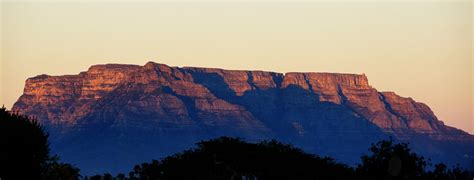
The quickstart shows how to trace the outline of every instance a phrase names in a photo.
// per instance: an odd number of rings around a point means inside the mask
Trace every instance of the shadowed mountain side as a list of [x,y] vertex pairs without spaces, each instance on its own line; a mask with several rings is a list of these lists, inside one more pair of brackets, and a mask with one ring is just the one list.
[[[100,109],[78,121],[77,125],[72,126],[67,134],[52,134],[52,140],[53,144],[61,144],[54,147],[68,162],[78,162],[77,166],[95,169],[92,173],[103,172],[115,172],[122,171],[134,163],[145,161],[151,157],[158,158],[188,148],[196,141],[214,138],[224,135],[243,138],[254,142],[261,140],[275,138],[297,145],[308,151],[330,156],[347,163],[354,164],[359,161],[359,157],[370,144],[386,136],[375,126],[343,107],[327,102],[322,103],[311,99],[317,99],[317,95],[308,92],[296,86],[289,87],[282,93],[287,95],[287,102],[303,100],[301,99],[290,98],[289,94],[306,94],[307,105],[316,108],[306,109],[299,107],[292,109],[281,107],[273,110],[261,107],[262,113],[253,112],[258,119],[263,119],[262,129],[241,129],[238,120],[233,121],[229,116],[229,122],[224,125],[205,123],[218,114],[199,111],[195,106],[195,100],[177,96],[167,88],[156,93],[148,93],[142,100],[134,98],[133,94],[143,94],[139,91],[134,92],[128,91],[128,96],[123,96],[127,86],[118,88],[108,96],[103,98],[92,109]],[[148,111],[144,110],[137,114],[134,109],[150,109],[141,107],[137,102],[146,103],[156,102],[156,97],[165,97],[176,100],[176,103],[183,105],[189,116],[171,116],[177,112]],[[275,88],[244,94],[243,100],[267,93],[275,92]],[[338,114],[338,117],[329,117],[327,114]],[[206,116],[206,121],[200,120],[200,116]],[[119,166],[126,161],[129,166]],[[124,157],[118,161],[116,157]],[[189,122],[190,118],[195,120]]]
[[[252,90],[245,91],[242,96],[236,96],[224,81],[222,77],[215,73],[191,72],[195,82],[203,85],[219,98],[244,107],[268,127],[273,130],[275,137],[285,142],[290,142],[313,152],[317,152],[324,155],[330,155],[335,158],[344,160],[351,163],[358,161],[358,158],[348,158],[364,151],[366,146],[370,145],[370,141],[374,142],[386,136],[379,128],[371,123],[348,108],[331,102],[320,102],[319,95],[295,85],[290,85],[283,89],[279,87],[264,89],[263,90],[255,86]],[[272,74],[278,85],[281,80],[280,74]],[[357,151],[350,155],[346,154],[352,151]]]

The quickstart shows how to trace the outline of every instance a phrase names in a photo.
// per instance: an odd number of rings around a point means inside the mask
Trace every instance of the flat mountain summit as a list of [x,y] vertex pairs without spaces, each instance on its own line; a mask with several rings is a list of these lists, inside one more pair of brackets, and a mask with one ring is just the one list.
[[311,153],[331,156],[342,162],[353,164],[358,162],[361,155],[366,152],[371,143],[391,137],[396,140],[409,142],[414,150],[436,162],[441,161],[450,164],[458,163],[467,168],[474,169],[474,136],[455,128],[447,126],[439,120],[428,106],[409,98],[401,97],[393,92],[380,92],[370,85],[366,75],[329,73],[281,73],[260,71],[227,70],[212,68],[182,67],[173,67],[148,61],[144,66],[115,64],[95,65],[77,75],[52,76],[41,75],[27,79],[23,94],[14,105],[13,111],[37,117],[51,135],[52,149],[67,161],[78,165],[85,173],[126,171],[135,164],[163,157],[190,147],[194,142],[225,135],[243,138],[250,141],[256,141],[266,139],[275,139],[293,144]]

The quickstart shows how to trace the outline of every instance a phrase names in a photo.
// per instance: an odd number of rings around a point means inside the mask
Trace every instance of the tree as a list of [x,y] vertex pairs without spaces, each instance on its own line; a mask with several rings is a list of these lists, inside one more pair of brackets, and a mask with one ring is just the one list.
[[212,140],[199,142],[196,149],[187,150],[165,158],[160,161],[154,160],[150,163],[143,163],[140,165],[136,165],[130,175],[136,176],[140,179],[241,179],[244,177],[248,179],[341,179],[353,176],[353,169],[345,165],[337,163],[332,158],[324,158],[314,155],[305,153],[301,150],[292,146],[275,141],[265,141],[258,143],[248,143],[236,138],[222,137]]
[[369,149],[371,153],[370,155],[365,155],[361,157],[362,163],[358,166],[356,170],[359,175],[364,177],[364,179],[420,179],[424,175],[424,171],[427,164],[424,158],[414,153],[408,148],[408,144],[402,143],[394,144],[392,139],[388,140],[389,141],[384,140],[372,145]]
[[126,179],[125,174],[121,173],[119,173],[116,177],[117,180],[125,180]]
[[153,159],[151,163],[142,163],[135,166],[129,174],[131,179],[219,179],[257,179],[261,180],[270,179],[385,179],[411,179],[434,180],[471,180],[474,175],[458,166],[449,169],[445,164],[435,164],[433,171],[426,171],[427,163],[424,158],[411,151],[406,143],[395,144],[392,139],[379,141],[369,148],[370,153],[361,157],[362,161],[355,170],[346,165],[335,162],[332,158],[319,156],[306,153],[301,150],[290,145],[273,140],[256,143],[247,143],[238,138],[222,137],[210,140],[198,142],[196,148],[187,150],[167,157],[159,161]]
[[80,178],[78,177],[81,177],[79,173],[80,171],[79,169],[75,167],[70,164],[58,162],[58,158],[53,158],[54,160],[50,162],[43,176],[43,179],[50,180],[75,180]]
[[79,169],[69,164],[58,162],[58,156],[51,156],[48,140],[48,136],[43,127],[34,119],[20,114],[7,111],[3,106],[0,110],[0,177],[2,180],[17,179],[45,179],[50,180],[63,179],[72,180],[80,178]]
[[103,177],[103,180],[112,180],[113,178],[113,176],[109,173],[105,173]]
[[93,180],[101,180],[104,178],[100,175],[94,175],[93,177],[92,175],[90,179]]
[[3,179],[41,179],[42,173],[46,170],[47,161],[51,159],[48,141],[48,134],[44,132],[44,128],[34,119],[29,119],[28,117],[7,111],[3,106],[0,110],[0,177]]

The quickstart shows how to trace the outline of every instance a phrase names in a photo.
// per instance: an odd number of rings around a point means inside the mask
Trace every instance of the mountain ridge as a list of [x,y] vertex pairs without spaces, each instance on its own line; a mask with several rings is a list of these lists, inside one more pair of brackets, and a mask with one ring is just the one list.
[[[76,154],[74,147],[65,147],[72,141],[85,146],[96,146],[80,136],[93,137],[108,131],[103,141],[116,140],[123,143],[135,138],[137,142],[145,143],[140,138],[153,138],[146,142],[154,145],[142,147],[146,150],[154,148],[167,149],[160,144],[173,143],[171,139],[185,142],[215,137],[219,135],[232,135],[256,140],[261,139],[275,138],[299,145],[310,151],[331,155],[335,154],[342,159],[355,156],[371,143],[383,137],[392,136],[399,140],[409,141],[429,155],[443,154],[453,150],[455,155],[446,155],[446,159],[451,159],[458,161],[474,162],[474,136],[455,128],[444,125],[427,105],[399,96],[393,92],[379,92],[369,84],[368,79],[364,74],[276,72],[262,71],[228,70],[217,68],[183,67],[173,67],[148,61],[144,66],[115,64],[95,65],[77,75],[56,76],[40,75],[26,80],[24,93],[14,105],[13,110],[24,114],[37,116],[39,120],[47,126],[52,134],[59,136],[53,141],[61,152]],[[423,150],[427,145],[432,146],[432,150]],[[158,157],[163,154],[149,153]],[[175,135],[168,140],[164,137]],[[458,147],[465,149],[452,150]]]
[[[261,79],[259,86],[255,86],[255,81],[246,85],[239,84],[239,85],[230,87],[238,95],[242,95],[247,90],[251,90],[252,88],[289,87],[287,86],[295,84],[305,89],[314,91],[313,87],[315,78],[318,83],[322,78],[323,80],[322,85],[339,87],[347,85],[351,88],[372,89],[365,74],[335,73],[329,73],[325,72],[321,73],[317,72],[295,72],[279,73],[268,71],[263,71],[259,70],[255,71],[237,70],[229,70],[218,68],[188,67],[189,66],[179,67],[171,67],[164,64],[160,64],[152,62],[148,62],[144,66],[134,65],[112,64],[94,65],[89,68],[88,71],[82,72],[77,75],[50,76],[45,74],[29,78],[26,83],[24,95],[29,95],[28,91],[34,83],[51,78],[54,80],[56,78],[61,79],[65,78],[70,79],[76,79],[80,81],[85,74],[92,74],[103,71],[112,71],[112,73],[118,73],[116,71],[135,71],[141,68],[154,68],[158,65],[159,70],[166,72],[172,69],[178,69],[195,71],[216,73],[223,76],[222,72],[243,74],[244,73],[251,73],[247,79],[248,80],[254,74],[270,74],[273,76],[280,76],[281,81],[267,82],[272,80],[273,77],[258,76],[268,79]],[[378,92],[384,100],[386,96],[390,96],[392,100],[403,99],[417,103],[425,108],[428,114],[432,114],[432,118],[436,118],[429,107],[424,104],[415,101],[410,97],[407,98],[401,97],[390,91],[384,92]],[[328,101],[337,103],[341,103],[343,96],[338,97],[332,92],[321,90],[320,91],[323,95],[323,101]],[[15,104],[13,110],[22,111],[22,109],[17,107],[20,105]],[[119,79],[124,75],[120,73],[118,81],[128,81],[125,79]],[[111,88],[104,87],[102,90],[107,91],[113,89]],[[226,83],[232,83],[233,79],[229,79]],[[424,128],[429,129],[428,125],[424,124]],[[76,82],[72,85],[80,84],[82,82]],[[336,89],[337,93],[341,93],[340,89]],[[109,85],[104,81],[103,86]],[[338,85],[332,85],[328,83],[334,83]],[[116,82],[115,84],[123,83],[121,82]],[[392,114],[398,114],[393,112],[392,112]]]

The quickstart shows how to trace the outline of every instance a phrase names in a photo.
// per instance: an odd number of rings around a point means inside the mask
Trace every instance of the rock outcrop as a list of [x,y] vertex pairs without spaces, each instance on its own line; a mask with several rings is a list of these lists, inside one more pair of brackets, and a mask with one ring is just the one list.
[[[455,147],[468,148],[444,159],[474,161],[474,137],[462,131],[444,125],[425,104],[417,102],[410,98],[401,97],[392,92],[379,92],[369,85],[366,75],[326,73],[280,73],[260,71],[244,71],[188,67],[179,68],[150,62],[143,66],[112,64],[92,66],[89,70],[76,75],[56,76],[42,75],[27,79],[23,94],[15,104],[13,110],[24,114],[36,116],[49,130],[53,138],[53,145],[59,152],[76,157],[70,159],[80,161],[80,165],[98,165],[96,156],[81,151],[88,148],[95,149],[97,156],[103,150],[115,152],[105,157],[110,159],[121,154],[139,150],[144,160],[174,152],[178,149],[187,147],[192,142],[221,135],[237,136],[252,140],[275,138],[301,146],[310,151],[317,153],[331,155],[350,162],[356,161],[369,144],[385,137],[389,136],[419,144],[421,149],[429,141],[433,151],[425,150],[426,154],[441,154]],[[443,142],[451,143],[449,148],[444,147]],[[152,149],[160,149],[161,153],[153,152]],[[106,147],[96,145],[101,141]]]

